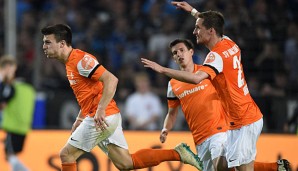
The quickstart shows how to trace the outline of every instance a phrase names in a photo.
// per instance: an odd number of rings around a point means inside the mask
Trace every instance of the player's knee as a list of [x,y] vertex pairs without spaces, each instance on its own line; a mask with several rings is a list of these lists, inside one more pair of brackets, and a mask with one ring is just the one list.
[[75,162],[76,158],[74,157],[75,155],[70,153],[69,150],[70,149],[68,149],[65,147],[61,149],[59,155],[61,162],[64,163]]
[[62,148],[59,153],[59,156],[62,162],[66,162],[69,155],[68,150],[67,150],[64,148]]

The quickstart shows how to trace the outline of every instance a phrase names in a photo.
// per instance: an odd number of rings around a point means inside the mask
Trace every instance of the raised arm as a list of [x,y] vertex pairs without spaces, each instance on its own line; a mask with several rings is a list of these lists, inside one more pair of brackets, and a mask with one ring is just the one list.
[[170,2],[173,3],[171,4],[177,7],[177,9],[182,9],[187,12],[189,13],[197,19],[199,14],[201,13],[199,12],[189,4],[186,2],[185,1],[181,2],[175,1]]
[[206,73],[202,71],[199,71],[194,74],[189,72],[176,70],[164,67],[158,64],[157,63],[144,58],[141,58],[141,60],[144,65],[144,67],[150,68],[155,71],[159,73],[167,75],[169,77],[176,79],[180,81],[194,84],[198,84],[199,83],[203,80],[209,77],[210,76]]

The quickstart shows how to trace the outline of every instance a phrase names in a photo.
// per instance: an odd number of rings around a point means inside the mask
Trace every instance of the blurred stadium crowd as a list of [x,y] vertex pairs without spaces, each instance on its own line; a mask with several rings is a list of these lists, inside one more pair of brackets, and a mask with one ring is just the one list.
[[[82,0],[17,0],[17,57],[19,64],[19,73],[33,84],[38,91],[48,92],[61,90],[62,91],[70,89],[66,78],[63,64],[46,59],[42,52],[42,36],[39,29],[47,24],[66,23],[71,26],[73,33],[73,47],[82,49],[95,55],[102,64],[116,75],[119,79],[118,89],[115,98],[119,105],[124,104],[126,99],[135,89],[133,82],[135,72],[147,71],[150,77],[152,92],[159,96],[165,109],[167,104],[166,97],[166,91],[169,78],[151,71],[144,68],[140,61],[140,57],[145,57],[157,61],[161,64],[173,68],[177,67],[171,58],[168,47],[168,43],[175,38],[187,38],[195,42],[195,38],[192,33],[194,28],[195,20],[191,15],[176,9],[171,5],[169,0],[98,0],[94,1]],[[265,123],[264,132],[293,133],[297,130],[298,70],[298,0],[188,0],[190,4],[200,11],[217,10],[223,13],[225,17],[225,34],[235,41],[242,50],[242,59],[250,92],[260,107],[264,115]],[[4,0],[0,0],[0,54],[4,54]],[[196,50],[194,58],[197,63],[202,63],[207,52],[207,48],[196,45]],[[40,74],[39,79],[35,78],[36,72]],[[184,130],[182,125],[179,129]],[[35,62],[38,58],[40,62]]]

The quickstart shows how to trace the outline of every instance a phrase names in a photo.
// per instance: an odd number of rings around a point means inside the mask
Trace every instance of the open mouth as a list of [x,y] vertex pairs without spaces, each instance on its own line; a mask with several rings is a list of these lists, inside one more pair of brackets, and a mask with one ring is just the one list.
[[184,60],[183,58],[179,58],[178,61],[181,62]]

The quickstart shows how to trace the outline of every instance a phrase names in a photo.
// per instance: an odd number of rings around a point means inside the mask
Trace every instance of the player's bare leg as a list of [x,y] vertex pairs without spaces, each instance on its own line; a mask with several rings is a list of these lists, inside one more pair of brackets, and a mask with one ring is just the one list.
[[212,161],[215,171],[227,171],[229,170],[228,167],[226,159],[224,156],[219,156],[221,157],[218,157],[212,160]]
[[84,151],[77,148],[69,144],[66,144],[62,149],[60,152],[60,158],[62,163],[65,163],[76,162],[76,159],[81,156],[81,155],[85,153]]
[[60,152],[60,157],[62,164],[62,171],[76,171],[76,159],[81,156],[81,155],[85,153],[84,151],[77,148],[69,144],[66,144],[62,149]]
[[122,171],[126,170],[130,170],[133,169],[133,162],[130,154],[128,150],[120,147],[113,144],[109,144],[108,147],[108,155],[111,160],[116,167],[120,170]]
[[173,149],[142,149],[132,154],[130,154],[128,150],[122,148],[112,144],[108,145],[108,155],[116,167],[120,170],[126,170],[146,168],[159,165],[161,162],[168,161],[181,161],[185,163],[189,164],[197,168],[199,169],[197,170],[202,170],[201,162],[197,159],[196,155],[191,152],[188,148],[190,148],[185,144],[181,143]]

